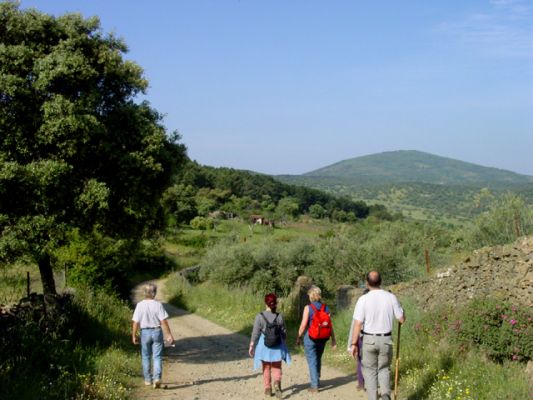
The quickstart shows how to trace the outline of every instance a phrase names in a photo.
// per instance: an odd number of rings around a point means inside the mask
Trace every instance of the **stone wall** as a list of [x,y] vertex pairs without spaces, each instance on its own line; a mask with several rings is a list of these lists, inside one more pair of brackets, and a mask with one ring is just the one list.
[[475,251],[461,263],[440,271],[429,278],[402,283],[390,288],[400,299],[405,296],[414,298],[422,308],[429,309],[442,304],[462,304],[475,297],[490,297],[511,302],[533,308],[533,236],[521,238],[511,245],[487,247]]

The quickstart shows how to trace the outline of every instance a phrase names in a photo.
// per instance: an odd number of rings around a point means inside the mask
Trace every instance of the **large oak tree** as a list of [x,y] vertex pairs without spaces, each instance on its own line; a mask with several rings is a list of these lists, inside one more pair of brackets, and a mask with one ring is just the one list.
[[178,143],[178,134],[168,135],[161,123],[161,116],[145,102],[136,101],[137,95],[145,92],[147,83],[139,66],[123,58],[127,48],[122,40],[103,33],[97,18],[86,19],[75,13],[55,18],[35,10],[23,10],[15,2],[3,2],[0,8],[0,260],[12,260],[17,257],[27,257],[38,264],[45,293],[55,293],[51,259],[55,248],[64,240],[65,232],[73,228],[88,231],[96,228],[112,237],[139,239],[157,225],[159,214],[159,199],[173,172],[185,157],[185,147]]

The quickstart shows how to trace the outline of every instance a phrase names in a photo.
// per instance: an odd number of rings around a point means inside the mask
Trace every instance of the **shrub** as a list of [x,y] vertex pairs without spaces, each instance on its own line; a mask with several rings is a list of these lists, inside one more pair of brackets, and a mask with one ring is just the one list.
[[472,248],[509,243],[513,241],[518,237],[524,235],[528,235],[533,233],[533,208],[527,205],[522,197],[515,194],[508,193],[498,200],[492,203],[488,211],[480,215],[469,228],[466,229],[465,236],[467,244]]
[[194,229],[203,230],[213,229],[214,225],[214,221],[210,218],[203,217],[199,216],[193,218],[190,222],[190,226]]
[[313,249],[311,244],[304,240],[295,240],[287,243],[268,238],[259,243],[220,243],[210,248],[202,261],[202,268],[200,274],[200,280],[211,280],[229,286],[235,286],[250,285],[252,289],[259,291],[274,291],[284,294],[288,294],[294,282],[310,263],[310,259]]
[[499,362],[506,360],[519,361],[527,361],[533,359],[533,311],[523,306],[519,306],[491,299],[475,299],[467,308],[459,330],[459,338],[471,344],[477,345],[484,349],[488,356]]

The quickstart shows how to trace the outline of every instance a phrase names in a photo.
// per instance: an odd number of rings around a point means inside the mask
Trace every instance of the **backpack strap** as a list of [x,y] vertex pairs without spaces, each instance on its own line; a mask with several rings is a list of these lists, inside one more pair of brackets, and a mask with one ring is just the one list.
[[314,304],[312,303],[310,303],[309,306],[313,309],[315,313],[319,311],[318,310]]
[[263,318],[267,324],[267,325],[270,324],[274,324],[276,321],[278,317],[279,313],[275,313],[275,317],[273,321],[271,322],[269,322],[263,312],[260,313],[260,314]]

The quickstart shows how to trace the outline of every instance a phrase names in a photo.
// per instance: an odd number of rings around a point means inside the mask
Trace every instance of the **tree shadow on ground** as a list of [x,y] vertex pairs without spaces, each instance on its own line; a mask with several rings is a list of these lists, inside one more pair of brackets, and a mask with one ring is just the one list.
[[176,341],[176,347],[166,349],[167,358],[171,362],[175,362],[193,364],[207,364],[221,362],[249,359],[247,341],[241,334],[231,333],[233,334],[203,336],[187,338]]
[[184,382],[170,382],[165,385],[165,389],[178,389],[193,386],[197,386],[210,383],[217,382],[240,382],[251,379],[255,379],[262,373],[257,372],[248,375],[214,378],[206,379],[202,379]]

